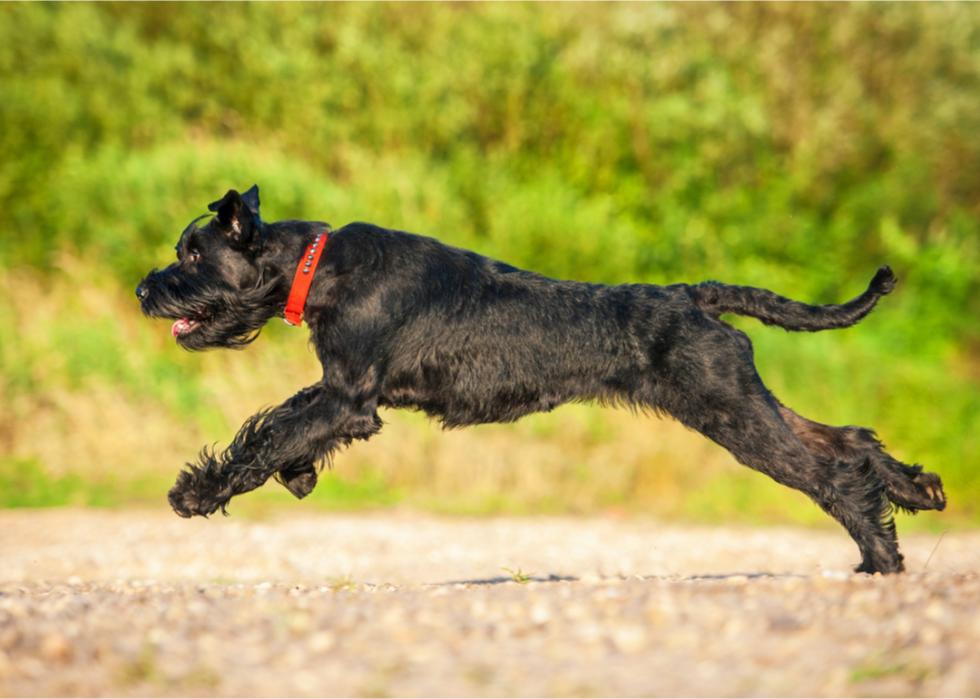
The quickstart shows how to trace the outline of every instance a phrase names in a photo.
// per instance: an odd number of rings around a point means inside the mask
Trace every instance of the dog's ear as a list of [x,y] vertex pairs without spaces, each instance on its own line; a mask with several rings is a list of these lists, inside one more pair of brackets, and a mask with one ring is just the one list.
[[[260,221],[258,214],[258,188],[254,186],[243,196],[233,189],[228,191],[222,199],[208,205],[210,211],[216,212],[216,219],[220,228],[234,248],[247,249],[254,240]],[[254,201],[254,210],[250,203]]]
[[256,219],[260,219],[259,206],[260,208],[259,195],[259,189],[257,184],[252,184],[254,185],[241,195],[243,201],[246,205],[251,213]]

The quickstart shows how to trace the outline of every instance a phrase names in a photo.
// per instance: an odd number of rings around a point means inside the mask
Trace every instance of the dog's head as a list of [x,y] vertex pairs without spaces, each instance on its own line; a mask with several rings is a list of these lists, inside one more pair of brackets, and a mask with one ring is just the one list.
[[177,342],[187,349],[198,350],[213,347],[242,347],[255,339],[260,328],[281,309],[283,292],[281,271],[270,263],[263,250],[266,246],[265,227],[260,218],[258,187],[254,186],[243,194],[233,190],[207,208],[215,214],[205,223],[200,223],[207,215],[196,218],[184,230],[176,246],[177,260],[164,269],[151,271],[137,287],[136,294],[146,316],[173,319],[172,333]]

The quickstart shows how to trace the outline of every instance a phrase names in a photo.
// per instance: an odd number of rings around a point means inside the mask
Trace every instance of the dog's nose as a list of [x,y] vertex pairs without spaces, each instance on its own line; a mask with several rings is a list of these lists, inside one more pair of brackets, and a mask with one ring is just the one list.
[[141,283],[136,287],[135,291],[136,297],[141,301],[145,299],[149,292],[147,288]]

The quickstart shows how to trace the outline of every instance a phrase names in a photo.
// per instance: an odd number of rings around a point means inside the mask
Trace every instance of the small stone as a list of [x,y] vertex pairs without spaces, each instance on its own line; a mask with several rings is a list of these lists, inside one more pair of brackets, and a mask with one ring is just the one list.
[[295,633],[303,633],[309,630],[311,623],[309,615],[304,613],[297,612],[290,615],[288,622],[288,628]]
[[942,602],[935,600],[927,605],[924,611],[924,616],[928,619],[936,621],[943,619],[946,615],[945,607]]
[[595,643],[600,640],[602,629],[598,624],[591,622],[584,622],[576,626],[577,635],[580,642],[587,644]]
[[0,629],[0,653],[5,649],[13,648],[20,639],[22,634],[13,626],[8,626],[10,627]]
[[63,661],[68,660],[71,656],[71,647],[68,641],[61,635],[57,633],[52,633],[47,636],[41,641],[40,648],[41,655],[46,659],[52,661]]
[[624,625],[613,630],[611,639],[616,649],[623,653],[630,654],[638,652],[645,646],[647,638],[646,631],[641,627],[637,625]]
[[319,653],[328,651],[333,648],[336,642],[334,635],[326,630],[314,633],[310,638],[309,645],[310,650],[315,653]]
[[547,623],[550,619],[551,615],[548,609],[545,605],[538,603],[533,606],[530,611],[530,618],[533,623],[540,625]]

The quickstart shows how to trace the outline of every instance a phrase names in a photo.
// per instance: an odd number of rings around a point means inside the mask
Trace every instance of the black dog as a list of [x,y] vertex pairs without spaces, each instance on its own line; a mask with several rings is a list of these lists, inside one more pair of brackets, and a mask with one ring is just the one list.
[[718,319],[725,312],[751,316],[786,329],[813,331],[850,326],[863,318],[896,283],[890,268],[881,267],[864,293],[843,305],[810,306],[761,289],[716,283],[608,286],[550,279],[431,239],[354,222],[321,238],[320,248],[307,254],[316,236],[330,230],[325,223],[300,221],[261,222],[257,186],[242,195],[233,190],[208,208],[217,214],[203,226],[196,219],[184,231],[176,248],[178,261],[147,276],[136,290],[146,316],[176,319],[172,333],[184,348],[241,347],[253,341],[267,320],[282,315],[295,278],[313,279],[304,310],[324,378],[279,406],[250,417],[224,453],[203,449],[196,464],[180,474],[168,498],[179,516],[208,515],[274,476],[299,498],[316,485],[317,470],[339,447],[374,435],[382,428],[379,406],[419,408],[449,427],[512,420],[574,400],[627,405],[669,414],[729,450],[742,463],[808,495],[850,533],[863,555],[858,571],[890,573],[904,569],[891,514],[893,505],[911,511],[945,508],[940,477],[891,458],[869,428],[827,426],[803,418],[780,403],[764,386],[755,367],[749,337]]

